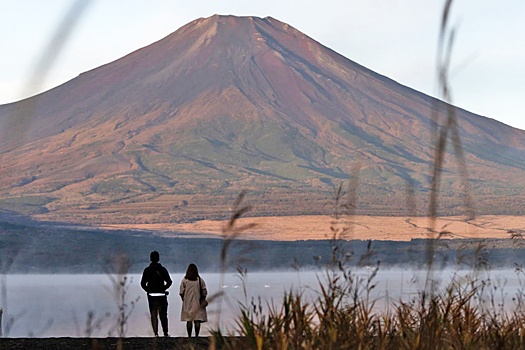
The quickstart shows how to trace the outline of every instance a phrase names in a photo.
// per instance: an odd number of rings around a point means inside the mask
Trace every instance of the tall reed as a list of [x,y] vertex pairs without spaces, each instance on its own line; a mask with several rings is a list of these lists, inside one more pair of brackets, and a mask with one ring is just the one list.
[[118,348],[122,348],[122,343],[121,339],[125,337],[127,329],[128,321],[140,297],[140,296],[135,299],[129,299],[128,291],[133,281],[129,275],[129,268],[131,264],[129,257],[123,253],[118,253],[114,259],[110,271],[108,271],[107,275],[111,282],[111,288],[106,288],[113,296],[117,309],[116,318],[116,322],[114,326],[110,328],[108,335],[111,335],[115,330],[119,339]]

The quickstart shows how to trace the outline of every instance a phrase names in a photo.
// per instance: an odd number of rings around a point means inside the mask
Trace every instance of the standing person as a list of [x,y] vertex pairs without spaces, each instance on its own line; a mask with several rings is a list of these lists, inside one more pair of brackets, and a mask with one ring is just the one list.
[[163,331],[165,337],[169,337],[167,312],[168,306],[167,295],[170,293],[166,290],[172,285],[172,281],[166,268],[159,263],[160,257],[159,253],[156,250],[150,253],[150,265],[144,269],[141,280],[141,286],[147,293],[149,307],[151,318],[151,322],[153,330],[155,336],[158,336],[158,318],[160,318]]
[[194,264],[190,264],[187,269],[186,274],[181,282],[179,291],[182,301],[181,320],[182,322],[186,321],[186,325],[188,337],[191,337],[193,325],[195,326],[195,337],[199,336],[201,323],[207,321],[207,313],[205,307],[201,307],[200,300],[202,294],[205,298],[207,295],[207,291],[205,282],[199,275],[197,266]]

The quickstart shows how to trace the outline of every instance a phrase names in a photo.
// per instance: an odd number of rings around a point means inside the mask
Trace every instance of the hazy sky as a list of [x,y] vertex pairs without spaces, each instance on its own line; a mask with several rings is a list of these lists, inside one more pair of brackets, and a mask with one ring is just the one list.
[[[0,7],[0,104],[18,100],[25,96],[49,89],[75,77],[81,73],[117,59],[170,34],[183,25],[199,17],[208,17],[214,14],[266,17],[270,16],[285,22],[346,57],[402,84],[431,95],[436,94],[436,52],[441,12],[445,0],[191,0],[93,0],[85,8],[80,5],[81,15],[68,35],[62,38],[60,49],[43,56],[60,27],[66,25],[65,19],[75,0],[2,0]],[[452,9],[451,23],[456,29],[456,42],[453,51],[451,85],[454,104],[475,113],[492,118],[525,130],[525,0],[455,0]],[[43,72],[36,80],[35,71]]]

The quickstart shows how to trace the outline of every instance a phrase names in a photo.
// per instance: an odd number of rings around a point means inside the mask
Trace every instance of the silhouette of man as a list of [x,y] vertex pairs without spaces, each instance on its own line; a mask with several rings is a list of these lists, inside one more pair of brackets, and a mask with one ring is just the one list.
[[166,290],[172,285],[172,281],[166,268],[159,263],[160,257],[158,251],[153,251],[150,255],[150,265],[144,269],[141,280],[141,287],[147,292],[149,308],[151,317],[151,322],[153,330],[155,336],[158,336],[158,317],[160,319],[165,338],[169,336],[168,331],[168,323],[167,312],[168,306],[167,295],[170,293]]

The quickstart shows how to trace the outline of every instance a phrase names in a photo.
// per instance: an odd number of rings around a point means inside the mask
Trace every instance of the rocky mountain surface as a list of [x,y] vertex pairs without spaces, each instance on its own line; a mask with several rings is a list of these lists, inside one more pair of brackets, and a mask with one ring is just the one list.
[[[427,213],[436,141],[436,121],[445,120],[447,109],[445,104],[378,74],[340,55],[288,25],[273,18],[215,16],[194,20],[163,39],[115,61],[82,74],[61,86],[25,100],[0,106],[0,207],[6,215],[24,214],[38,220],[89,224],[182,221],[224,216],[240,191],[247,190],[255,215],[314,214],[331,212],[333,191],[341,182],[351,186],[356,212],[363,214],[401,215]],[[477,212],[492,214],[521,214],[525,199],[525,132],[454,107],[467,166],[470,191]],[[446,150],[439,204],[441,214],[457,214],[463,211],[464,184],[450,142]]]

